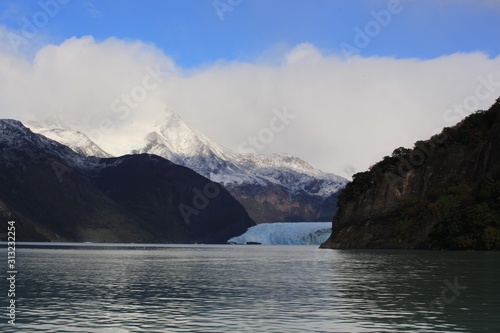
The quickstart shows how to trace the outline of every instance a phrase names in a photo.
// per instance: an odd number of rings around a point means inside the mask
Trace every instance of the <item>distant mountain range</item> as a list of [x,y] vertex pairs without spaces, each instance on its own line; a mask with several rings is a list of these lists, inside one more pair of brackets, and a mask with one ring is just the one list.
[[47,129],[37,122],[29,122],[25,125],[34,132],[65,145],[78,153],[88,156],[107,158],[112,156],[103,150],[83,133],[64,128],[59,127]]
[[[179,115],[169,111],[156,124],[145,137],[143,143],[133,143],[142,148],[131,151],[132,154],[154,154],[165,158],[176,164],[185,166],[210,179],[214,182],[224,185],[229,191],[246,209],[256,223],[291,221],[328,221],[336,212],[338,194],[349,181],[339,176],[317,170],[304,161],[296,157],[284,154],[263,155],[259,154],[239,154],[221,146],[214,142],[187,123]],[[34,131],[66,145],[78,152],[91,156],[107,157],[109,155],[81,133],[59,125],[49,126],[32,122],[27,125]]]
[[109,242],[210,243],[226,243],[229,238],[240,235],[255,224],[240,203],[223,187],[185,167],[177,165],[161,157],[147,154],[130,155],[114,158],[89,157],[83,154],[108,156],[82,134],[63,130],[40,131],[47,135],[68,143],[73,149],[33,132],[16,120],[0,120],[0,221],[6,231],[8,221],[16,220],[16,241],[76,241]]

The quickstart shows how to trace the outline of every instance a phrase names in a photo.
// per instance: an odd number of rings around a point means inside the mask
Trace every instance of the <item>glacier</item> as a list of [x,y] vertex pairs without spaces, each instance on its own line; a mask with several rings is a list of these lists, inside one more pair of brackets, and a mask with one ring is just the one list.
[[243,234],[228,240],[228,244],[237,244],[241,245],[248,244],[277,245],[319,245],[327,240],[331,233],[332,222],[281,222],[279,223],[264,223],[251,227]]

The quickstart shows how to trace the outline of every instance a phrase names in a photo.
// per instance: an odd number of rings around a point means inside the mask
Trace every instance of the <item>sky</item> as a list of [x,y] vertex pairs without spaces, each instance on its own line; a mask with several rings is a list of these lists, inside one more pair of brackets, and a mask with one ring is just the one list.
[[300,157],[319,169],[346,177],[364,170],[398,147],[411,147],[415,141],[427,138],[478,109],[487,109],[500,95],[500,1],[494,0],[205,0],[42,0],[36,1],[0,0],[0,118],[14,118],[22,121],[57,122],[83,132],[110,153],[120,155],[140,146],[144,137],[164,115],[165,110],[171,110],[216,142],[237,152],[286,153]]

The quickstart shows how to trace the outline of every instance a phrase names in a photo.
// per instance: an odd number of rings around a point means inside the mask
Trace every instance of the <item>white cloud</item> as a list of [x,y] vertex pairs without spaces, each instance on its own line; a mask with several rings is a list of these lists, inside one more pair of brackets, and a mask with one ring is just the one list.
[[[352,58],[349,64],[341,57],[322,55],[312,44],[302,44],[286,53],[274,66],[260,63],[217,63],[201,69],[187,72],[175,66],[171,59],[152,45],[115,39],[97,42],[91,37],[71,38],[60,45],[47,46],[38,51],[33,62],[0,52],[0,116],[25,120],[40,120],[52,115],[87,133],[111,153],[126,153],[132,142],[139,142],[166,107],[173,109],[189,122],[220,144],[236,150],[239,144],[268,126],[274,114],[272,110],[285,108],[297,116],[282,131],[274,133],[274,140],[266,145],[263,152],[286,152],[302,157],[318,168],[346,176],[356,170],[362,171],[398,146],[410,146],[415,140],[429,137],[436,128],[452,125],[457,119],[456,114],[445,112],[456,103],[471,102],[481,76],[487,79],[490,74],[495,82],[500,81],[500,57],[491,59],[480,53],[451,55],[431,60],[380,58]],[[122,98],[132,93],[144,100],[129,108],[131,112],[124,112]],[[154,81],[145,79],[157,65],[169,75],[162,77],[157,88]],[[479,101],[479,108],[487,108],[500,94],[500,87],[494,87],[495,91]],[[116,105],[113,113],[113,100],[121,103]],[[153,89],[144,90],[144,84]]]
[[294,49],[287,53],[286,58],[286,64],[294,64],[302,62],[309,61],[320,60],[322,57],[320,52],[310,43],[304,43],[297,45]]

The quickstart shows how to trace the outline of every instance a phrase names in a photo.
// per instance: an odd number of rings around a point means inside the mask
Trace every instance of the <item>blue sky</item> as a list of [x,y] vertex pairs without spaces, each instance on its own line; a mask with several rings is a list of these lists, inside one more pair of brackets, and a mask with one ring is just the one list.
[[[216,142],[236,151],[250,138],[263,133],[278,110],[294,115],[288,126],[259,148],[261,153],[288,153],[302,158],[322,170],[349,177],[355,172],[364,170],[399,146],[411,147],[416,140],[425,139],[478,109],[489,107],[500,94],[500,0],[147,0],[0,0],[0,117],[42,121],[48,117],[63,120],[65,124],[85,133],[111,154],[120,155],[140,147],[142,140],[160,118],[164,109],[171,109]],[[113,101],[140,88],[144,78],[155,68],[165,68],[170,74],[162,78],[154,89],[124,117],[113,111]]]
[[[184,68],[199,66],[219,60],[234,61],[251,61],[283,50],[304,42],[312,43],[325,54],[338,54],[342,52],[340,46],[343,41],[352,44],[356,27],[364,29],[369,22],[374,20],[372,13],[387,9],[391,1],[381,0],[352,1],[334,0],[217,0],[154,0],[132,1],[106,0],[64,0],[68,1],[43,29],[50,42],[59,43],[68,38],[92,35],[97,41],[111,37],[138,40],[155,44]],[[415,58],[429,59],[458,52],[480,51],[492,57],[500,55],[500,43],[495,43],[500,32],[499,20],[500,6],[493,1],[465,0],[401,0],[398,7],[402,9],[400,13],[392,15],[390,24],[366,47],[360,50],[362,56],[391,56],[399,58]],[[23,25],[21,20],[24,16],[33,21],[33,17],[41,8],[38,1],[13,1],[5,0],[0,3],[3,25],[15,31]],[[41,0],[48,4],[53,0]]]

